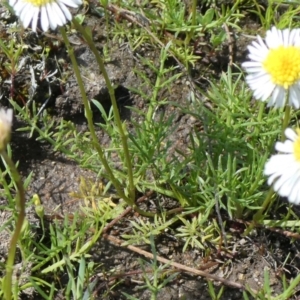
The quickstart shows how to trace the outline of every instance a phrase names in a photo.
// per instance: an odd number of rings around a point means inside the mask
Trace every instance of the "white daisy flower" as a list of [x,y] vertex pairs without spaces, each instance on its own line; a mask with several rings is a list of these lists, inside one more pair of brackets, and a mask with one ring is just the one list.
[[0,109],[0,151],[4,150],[5,149],[7,144],[10,140],[12,123],[13,119],[13,110],[11,109],[6,110],[2,109]]
[[268,106],[281,107],[285,106],[286,93],[288,93],[288,104],[298,109],[300,106],[300,29],[295,29],[291,30],[287,29],[283,30],[279,30],[274,27],[267,31],[265,41],[258,35],[257,40],[248,46],[250,61],[241,64],[249,74],[246,78],[247,83],[254,92],[254,97],[262,101],[268,100]]
[[47,31],[49,27],[53,30],[57,28],[57,26],[62,26],[72,19],[72,16],[67,7],[67,6],[75,8],[82,4],[82,0],[9,0],[10,6],[14,9],[15,13],[20,19],[24,27],[27,28],[31,24],[32,31],[36,31],[38,19],[40,16],[41,27],[43,31]]
[[276,142],[275,149],[281,153],[273,155],[265,165],[264,172],[265,175],[269,176],[268,180],[268,184],[271,185],[274,183],[273,188],[280,196],[288,198],[289,202],[296,204],[300,204],[300,128],[296,129],[296,132],[288,127],[285,131],[286,138],[288,139],[283,142]]

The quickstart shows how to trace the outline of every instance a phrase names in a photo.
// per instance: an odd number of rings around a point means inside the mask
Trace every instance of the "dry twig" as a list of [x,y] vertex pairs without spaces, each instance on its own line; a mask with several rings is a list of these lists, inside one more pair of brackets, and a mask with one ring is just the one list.
[[[223,283],[224,285],[229,286],[233,288],[237,288],[243,290],[246,288],[241,284],[222,278],[204,271],[185,266],[185,265],[179,263],[173,262],[169,260],[159,256],[156,256],[157,261],[171,266],[186,273],[198,275],[205,278]],[[154,255],[151,253],[134,246],[130,245],[129,244],[126,248],[145,257],[150,259],[154,259]],[[110,235],[105,234],[102,236],[116,245],[121,246],[123,242],[119,239],[115,237]]]

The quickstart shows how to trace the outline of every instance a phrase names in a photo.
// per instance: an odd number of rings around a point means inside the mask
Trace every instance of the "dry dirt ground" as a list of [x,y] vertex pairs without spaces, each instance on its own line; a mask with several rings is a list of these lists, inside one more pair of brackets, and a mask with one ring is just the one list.
[[[300,245],[298,241],[291,243],[291,239],[279,232],[274,232],[264,229],[258,229],[250,236],[246,238],[242,237],[244,226],[236,221],[229,221],[226,230],[232,231],[234,238],[230,245],[236,249],[235,257],[230,257],[214,248],[209,258],[204,260],[199,250],[189,249],[182,254],[182,242],[173,238],[171,234],[162,235],[154,239],[158,255],[197,269],[210,265],[205,271],[247,286],[259,291],[264,281],[263,272],[266,268],[270,273],[270,280],[274,295],[282,290],[280,276],[284,271],[289,278],[298,274],[300,263],[299,251]],[[53,152],[46,143],[37,141],[26,134],[14,131],[12,141],[14,160],[20,162],[19,167],[24,178],[33,170],[33,178],[27,193],[28,200],[35,192],[39,195],[46,209],[46,216],[54,215],[54,210],[59,204],[59,209],[55,214],[71,214],[79,203],[70,197],[69,193],[78,189],[80,175],[89,178],[95,176],[90,172],[82,169],[77,165],[60,154]],[[59,81],[59,74],[52,79],[50,86],[52,93],[49,108],[54,118],[71,120],[84,131],[86,127],[82,103],[75,78],[72,74],[71,66],[60,36],[56,33],[36,35],[28,31],[13,33],[17,39],[21,38],[28,47],[29,57],[21,71],[14,78],[15,99],[21,103],[27,100],[22,97],[22,90],[30,85],[29,65],[37,66],[40,62],[33,52],[42,50],[41,45],[51,47],[51,53],[45,64],[50,72],[56,68],[56,60],[64,61],[63,71],[71,74],[65,82]],[[141,84],[141,79],[133,72],[133,68],[144,69],[138,55],[153,59],[154,64],[158,64],[157,58],[160,50],[149,44],[144,45],[133,52],[127,43],[119,44],[109,40],[104,19],[87,11],[86,18],[88,25],[94,28],[93,35],[100,53],[105,43],[109,43],[111,61],[105,65],[109,75],[114,84],[118,86],[116,93],[122,117],[129,122],[139,117],[125,107],[130,106],[143,110],[148,104],[139,96],[130,92],[130,88],[138,88]],[[108,295],[104,296],[111,285],[116,283],[117,279],[113,281],[99,279],[97,283],[98,299],[123,299],[121,292],[125,292],[141,300],[150,298],[150,293],[141,288],[141,277],[137,253],[112,244],[102,239],[91,251],[93,260],[102,264],[102,269],[107,271],[114,268],[132,274],[125,277]],[[209,85],[204,75],[209,69],[210,76],[218,77],[221,71],[226,71],[229,60],[228,45],[224,45],[224,49],[211,55],[203,50],[191,76],[182,77],[174,84],[168,88],[169,101],[173,101],[183,105],[189,105],[189,97],[191,90],[191,81],[204,89]],[[103,78],[97,69],[93,54],[75,33],[71,37],[89,98],[98,100],[109,109],[109,98]],[[159,292],[158,298],[163,300],[188,299],[210,300],[206,279],[189,274],[178,272],[177,277]],[[193,117],[184,113],[174,106],[167,105],[161,108],[166,115],[175,115],[174,121],[177,125],[177,129],[170,138],[173,142],[175,148],[183,149],[189,137],[190,130],[196,126],[202,126]],[[8,38],[8,28],[17,20],[0,5],[1,20],[0,29],[2,38]],[[11,85],[2,71],[0,86],[1,104],[4,107],[11,92]],[[226,287],[222,299],[242,300],[242,290]],[[237,63],[245,54],[245,47],[242,40],[234,43],[234,58]],[[9,235],[1,232],[0,258],[3,262],[6,258]],[[49,87],[40,80],[34,100],[42,102]],[[149,200],[149,205],[158,200],[170,207],[177,207],[173,200],[153,194]],[[130,230],[129,219],[133,217],[130,213],[115,229],[120,233]],[[110,139],[99,130],[98,134],[103,145]],[[28,213],[32,222],[39,222],[31,209]],[[40,299],[35,295],[24,295],[21,299]],[[19,128],[23,124],[17,119],[13,129]],[[6,213],[1,213],[0,217],[1,223],[5,223]],[[3,62],[3,55],[0,51],[0,67]],[[290,258],[284,266],[283,263],[290,252]],[[220,287],[220,283],[215,282],[216,290]],[[148,70],[149,79],[154,75]],[[59,293],[55,299],[62,299]],[[1,199],[1,204],[5,204],[5,199]],[[170,64],[177,64],[170,59]],[[145,245],[144,250],[150,250]],[[110,22],[114,22],[113,15]]]

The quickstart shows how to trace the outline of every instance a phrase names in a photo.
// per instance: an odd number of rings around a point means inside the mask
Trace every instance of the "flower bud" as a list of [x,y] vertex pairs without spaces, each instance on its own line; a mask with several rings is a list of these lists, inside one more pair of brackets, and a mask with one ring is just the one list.
[[11,109],[3,110],[5,109],[0,109],[0,151],[1,151],[5,150],[7,145],[10,140],[11,135],[11,131],[13,116],[13,110]]

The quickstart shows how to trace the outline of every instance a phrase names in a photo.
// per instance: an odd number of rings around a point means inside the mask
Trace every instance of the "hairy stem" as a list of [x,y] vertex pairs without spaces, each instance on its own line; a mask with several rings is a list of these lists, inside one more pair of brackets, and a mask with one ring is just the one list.
[[121,139],[123,151],[124,151],[125,163],[127,170],[129,186],[128,195],[131,203],[134,203],[136,197],[136,193],[133,176],[133,170],[127,140],[128,142],[128,135],[125,128],[122,123],[121,120],[117,103],[114,90],[104,65],[103,59],[101,57],[91,37],[74,17],[73,22],[76,29],[81,33],[91,50],[94,54],[100,70],[105,80],[110,97],[111,101],[113,107],[114,119],[118,128]]
[[65,31],[63,27],[61,27],[60,30],[69,54],[73,67],[82,98],[85,109],[85,115],[88,123],[88,127],[91,135],[93,144],[96,149],[100,159],[107,173],[109,178],[113,184],[117,191],[118,195],[126,201],[129,205],[133,205],[133,199],[126,196],[122,189],[119,181],[115,177],[105,157],[104,152],[98,140],[93,122],[93,117],[89,101],[87,97],[82,79],[80,72],[74,53],[73,49],[70,44]]
[[19,241],[20,234],[25,217],[25,192],[23,184],[21,178],[15,165],[11,159],[5,151],[1,151],[1,155],[9,168],[11,176],[16,185],[17,189],[17,196],[16,198],[17,202],[17,206],[18,216],[15,228],[10,244],[7,262],[6,265],[6,274],[3,283],[4,299],[11,299],[12,284],[12,280],[13,268],[16,250],[18,239]]

